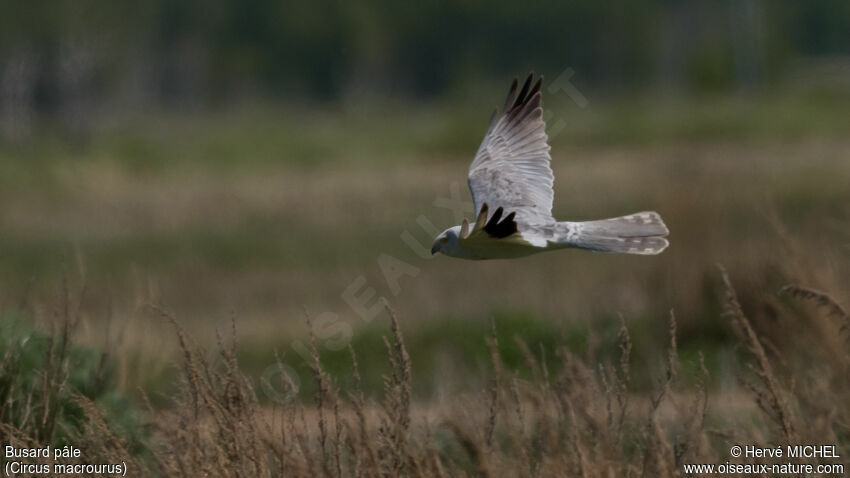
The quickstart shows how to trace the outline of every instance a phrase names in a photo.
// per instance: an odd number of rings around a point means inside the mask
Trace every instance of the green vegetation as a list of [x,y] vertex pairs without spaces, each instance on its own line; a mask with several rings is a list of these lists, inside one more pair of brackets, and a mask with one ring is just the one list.
[[540,3],[533,8],[519,8],[510,1],[410,4],[381,0],[356,5],[327,0],[284,7],[269,0],[243,2],[213,0],[200,7],[189,0],[148,0],[121,8],[105,0],[58,1],[47,10],[24,3],[10,3],[0,21],[0,51],[8,51],[9,64],[27,64],[24,91],[41,112],[55,118],[69,118],[81,104],[99,109],[116,106],[143,108],[151,103],[186,109],[261,95],[299,101],[345,99],[354,96],[436,97],[531,68],[553,76],[570,67],[584,74],[583,84],[630,91],[658,85],[679,90],[703,92],[770,86],[788,74],[800,58],[833,56],[847,51],[850,10],[842,0],[747,2],[699,2],[679,4],[657,0],[629,1],[612,8],[591,0]]
[[72,341],[73,325],[70,318],[56,325],[62,329],[52,334],[35,331],[26,321],[4,312],[0,317],[0,358],[0,417],[4,438],[13,437],[26,445],[49,444],[58,447],[74,443],[73,439],[83,433],[87,421],[94,419],[87,408],[91,406],[129,446],[128,450],[134,453],[142,453],[141,442],[146,433],[142,425],[144,414],[137,404],[117,388],[115,367],[117,362],[105,352],[77,345]]
[[[25,146],[6,146],[0,150],[0,184],[13,188],[37,188],[46,193],[58,186],[51,170],[58,166],[70,167],[80,164],[115,167],[144,177],[171,173],[194,174],[200,167],[205,173],[236,174],[279,168],[317,171],[330,166],[384,167],[425,163],[448,158],[464,164],[475,151],[487,126],[488,112],[496,107],[505,87],[486,97],[459,102],[443,101],[428,107],[421,104],[386,104],[365,108],[330,108],[319,105],[292,108],[285,104],[223,110],[192,115],[170,114],[119,118],[84,144],[74,144],[60,134],[40,136],[39,141]],[[582,110],[562,93],[547,95],[544,107],[551,114],[549,131],[555,151],[565,147],[596,148],[643,145],[668,145],[722,141],[757,142],[847,138],[850,128],[844,114],[850,107],[850,97],[843,91],[831,91],[818,83],[795,89],[781,89],[764,95],[718,96],[673,99],[651,96],[613,100],[606,94],[590,97],[591,105]],[[564,126],[552,129],[561,120]]]

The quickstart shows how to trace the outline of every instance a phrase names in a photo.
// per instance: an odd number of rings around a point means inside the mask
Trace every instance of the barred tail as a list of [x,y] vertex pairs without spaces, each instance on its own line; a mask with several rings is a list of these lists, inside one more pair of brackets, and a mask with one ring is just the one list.
[[620,217],[601,220],[582,222],[563,222],[557,224],[567,229],[566,237],[558,242],[572,247],[600,252],[624,253],[633,254],[652,255],[661,253],[670,244],[666,238],[669,232],[663,221],[658,213],[649,211],[637,213]]

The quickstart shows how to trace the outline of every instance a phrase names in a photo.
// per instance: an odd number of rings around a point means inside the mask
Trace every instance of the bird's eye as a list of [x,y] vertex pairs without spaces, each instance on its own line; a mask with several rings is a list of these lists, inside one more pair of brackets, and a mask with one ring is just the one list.
[[448,238],[446,237],[444,237],[440,239],[441,243],[446,243],[448,242]]

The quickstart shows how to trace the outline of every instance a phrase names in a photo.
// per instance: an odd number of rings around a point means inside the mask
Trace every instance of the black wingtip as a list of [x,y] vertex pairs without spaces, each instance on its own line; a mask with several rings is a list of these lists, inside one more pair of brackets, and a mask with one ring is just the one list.
[[528,93],[531,85],[532,77],[533,76],[529,75],[524,82],[522,87],[511,109],[515,109],[524,103],[527,98]]
[[500,205],[494,212],[487,223],[487,226],[494,225],[496,225],[500,220],[503,213],[503,209]]
[[504,105],[501,111],[504,113],[508,111],[515,98],[516,91],[518,86],[518,79],[515,77],[513,80],[510,88]]
[[541,75],[535,83],[531,90],[530,96],[531,95],[532,96],[536,93],[541,91],[542,84],[543,80],[543,75]]
[[496,210],[491,218],[487,222],[483,229],[490,236],[498,239],[507,237],[512,235],[518,231],[518,226],[515,220],[515,212],[512,212],[502,219],[502,215],[504,211],[500,205]]
[[[502,113],[510,118],[514,118],[520,115],[524,117],[528,114],[520,114],[524,112],[527,113],[541,105],[543,75],[541,75],[534,81],[535,76],[532,70],[523,82],[522,87],[517,91],[519,85],[518,78],[513,79]],[[534,106],[528,107],[533,102]]]

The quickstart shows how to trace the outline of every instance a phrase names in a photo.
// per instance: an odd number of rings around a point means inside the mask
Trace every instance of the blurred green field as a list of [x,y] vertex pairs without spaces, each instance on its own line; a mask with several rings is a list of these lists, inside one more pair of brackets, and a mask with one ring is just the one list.
[[[132,476],[481,476],[683,476],[689,463],[769,463],[776,457],[730,457],[730,446],[834,445],[842,458],[797,460],[798,464],[829,464],[838,475],[850,464],[850,227],[850,3],[843,1],[624,2],[615,8],[589,0],[519,6],[516,2],[312,2],[147,0],[130,6],[102,0],[76,0],[39,6],[4,4],[0,18],[0,435],[6,448],[74,445],[89,463],[122,463]],[[613,255],[567,250],[508,261],[469,262],[428,254],[434,234],[472,215],[466,170],[512,77],[531,70],[544,75],[542,95],[555,179],[554,216],[561,220],[592,220],[651,210],[659,212],[670,231],[670,247],[658,256]]]
[[[434,205],[455,185],[466,201],[465,171],[485,128],[491,95],[482,92],[436,105],[349,105],[335,109],[263,106],[195,116],[167,114],[119,119],[106,123],[84,143],[47,135],[36,142],[2,149],[0,166],[0,303],[5,309],[24,309],[48,323],[64,276],[77,288],[86,279],[84,340],[95,345],[116,341],[125,361],[124,387],[160,384],[176,349],[170,328],[143,309],[148,301],[166,305],[202,343],[213,344],[215,330],[229,327],[230,316],[236,316],[248,369],[260,374],[273,361],[275,348],[298,364],[290,343],[306,336],[305,318],[332,311],[350,329],[363,350],[382,352],[371,334],[384,326],[364,322],[341,297],[359,275],[395,306],[407,326],[413,357],[439,371],[439,361],[462,364],[453,383],[462,384],[486,355],[481,338],[493,316],[505,318],[510,334],[542,338],[618,330],[618,313],[637,322],[650,350],[670,308],[680,315],[684,351],[726,341],[729,331],[716,327],[715,263],[724,263],[743,285],[768,283],[777,288],[801,267],[787,260],[788,241],[807,252],[805,269],[824,283],[840,283],[848,277],[850,198],[850,122],[845,121],[850,101],[846,95],[802,90],[776,95],[657,101],[604,102],[593,97],[585,110],[556,94],[546,103],[552,140],[556,218],[581,220],[651,209],[661,212],[671,231],[671,248],[659,257],[608,256],[575,251],[533,257],[523,261],[477,263],[418,257],[400,237],[406,231],[425,246],[432,239],[415,221],[422,214],[440,230],[455,223],[452,212]],[[376,259],[386,253],[410,265],[417,275],[400,278],[398,295],[389,288]],[[106,316],[114,323],[105,334]]]
[[[656,209],[670,228],[671,247],[659,256],[607,255],[568,250],[511,261],[467,262],[427,254],[433,233],[457,222],[445,201],[468,201],[466,169],[485,127],[487,107],[474,97],[439,105],[389,105],[294,111],[267,105],[194,116],[154,115],[105,123],[82,143],[56,134],[0,150],[0,429],[13,442],[74,443],[100,459],[167,476],[194,476],[194,469],[275,477],[275,469],[317,477],[319,466],[356,470],[378,442],[384,466],[428,452],[439,466],[469,474],[488,463],[522,477],[534,462],[543,475],[563,476],[584,465],[593,477],[657,470],[656,476],[674,476],[683,461],[726,461],[729,443],[825,441],[847,449],[847,317],[839,306],[850,302],[850,123],[842,120],[850,101],[844,96],[798,92],[790,96],[592,103],[585,110],[556,95],[548,104],[557,219],[584,220]],[[396,309],[404,336],[392,335],[379,296]],[[779,294],[785,284],[801,284],[830,294],[802,292]],[[385,273],[388,256],[403,272],[398,278]],[[731,283],[724,286],[718,264],[730,271]],[[361,299],[375,317],[351,305]],[[410,449],[386,437],[410,439]],[[280,450],[295,437],[301,445]]]

